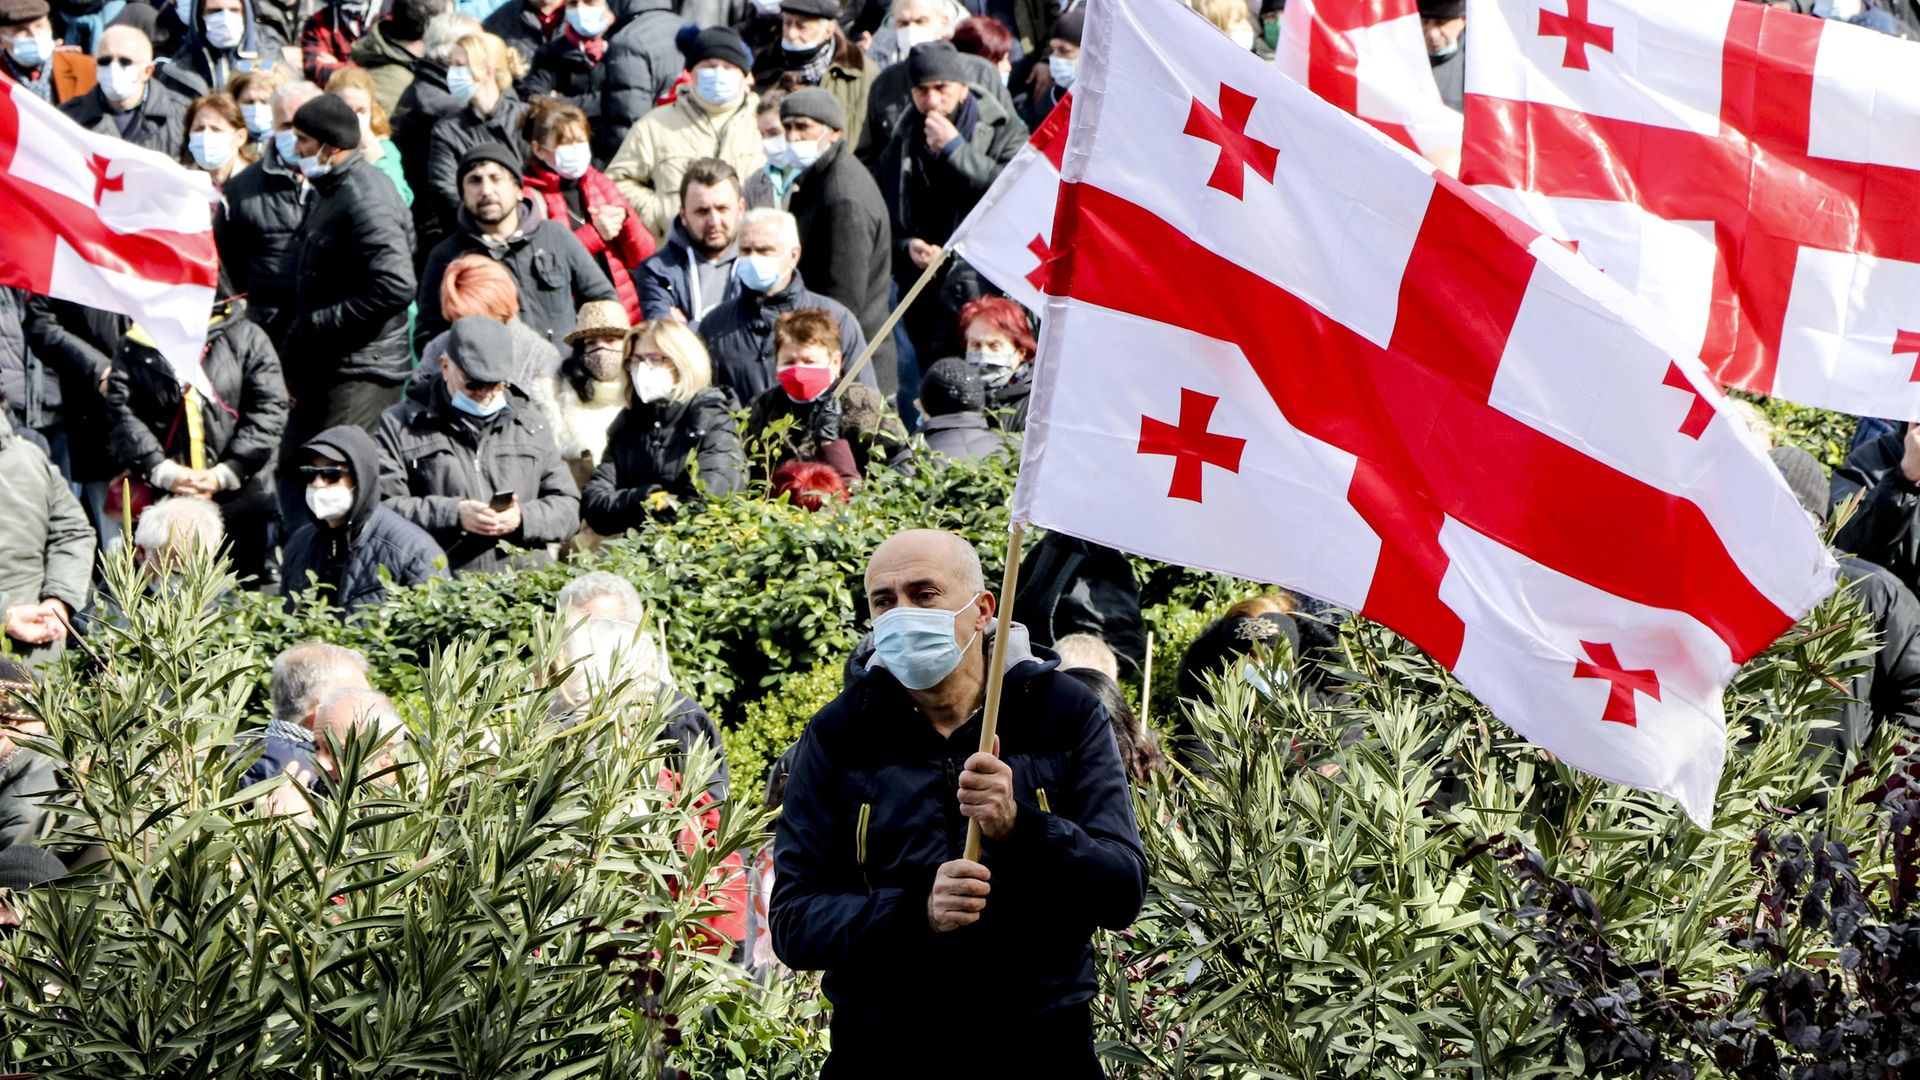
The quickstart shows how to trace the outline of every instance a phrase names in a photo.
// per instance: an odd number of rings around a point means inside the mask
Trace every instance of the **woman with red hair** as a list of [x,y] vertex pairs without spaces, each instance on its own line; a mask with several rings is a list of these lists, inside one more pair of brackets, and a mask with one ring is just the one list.
[[982,297],[966,304],[959,314],[959,328],[967,362],[978,370],[987,390],[987,411],[997,417],[1004,431],[1025,431],[1032,376],[1032,362],[1037,346],[1030,318],[1024,308],[1006,297]]
[[850,498],[846,483],[834,466],[821,462],[790,460],[779,466],[772,475],[770,496],[777,501],[783,494],[788,497],[790,504],[815,513],[831,502],[846,502]]
[[[520,308],[517,282],[503,265],[487,255],[475,252],[461,255],[449,263],[440,283],[440,306],[449,326],[462,317],[483,316],[506,324],[512,344],[513,375],[509,382],[531,398],[551,422],[556,412],[551,391],[552,375],[560,369],[561,357],[557,349],[518,317]],[[428,401],[433,382],[440,378],[439,360],[446,350],[448,334],[444,331],[426,343],[408,394],[415,400]]]

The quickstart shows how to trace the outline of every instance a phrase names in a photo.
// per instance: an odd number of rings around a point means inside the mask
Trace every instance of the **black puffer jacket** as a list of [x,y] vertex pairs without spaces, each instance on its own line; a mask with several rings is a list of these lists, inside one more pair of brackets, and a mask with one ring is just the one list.
[[[29,347],[45,366],[57,371],[61,382],[63,418],[70,432],[103,432],[106,428],[105,399],[100,380],[112,369],[112,353],[132,322],[124,315],[38,295],[29,302],[25,328]],[[69,438],[68,453],[68,479],[77,483],[109,479],[118,471],[106,438]]]
[[[224,503],[237,497],[251,481],[269,482],[268,468],[287,424],[288,399],[279,361],[263,329],[237,311],[231,311],[211,326],[202,365],[218,399],[199,403],[206,468],[232,474],[222,478],[227,487],[215,499]],[[127,334],[116,353],[107,396],[108,438],[118,463],[136,476],[150,480],[164,462],[189,465],[189,426],[183,414],[184,387],[175,379],[170,364],[138,329]]]
[[433,133],[442,121],[461,111],[462,105],[446,90],[446,64],[429,58],[422,58],[415,69],[415,78],[401,94],[397,111],[391,121],[392,139],[400,154],[403,175],[415,197],[412,209],[417,237],[417,264],[452,230],[452,218],[436,198],[428,197],[430,183],[428,169]]
[[382,603],[388,593],[378,571],[384,568],[396,585],[416,585],[432,577],[445,575],[445,555],[427,532],[380,504],[380,458],[378,444],[362,429],[349,425],[330,429],[311,441],[335,448],[346,458],[357,482],[347,522],[339,528],[313,521],[298,529],[284,546],[282,577],[288,610],[294,610],[314,582],[328,587],[327,595],[343,618],[358,608]]
[[[979,715],[941,737],[888,672],[872,668],[810,721],[793,759],[775,839],[776,875],[770,913],[775,953],[795,970],[825,970],[824,990],[841,1021],[923,1027],[936,1014],[944,1024],[1027,1017],[1090,1000],[1098,988],[1090,939],[1095,928],[1123,929],[1137,916],[1145,891],[1145,864],[1126,780],[1108,716],[1087,688],[1026,648],[1023,629],[1013,623],[999,729],[1001,758],[1010,766],[1018,809],[1010,836],[985,842],[982,860],[992,873],[991,890],[979,922],[941,935],[927,921],[928,894],[939,865],[961,857],[968,825],[957,803],[957,779],[979,742]],[[981,664],[983,650],[976,648],[963,662]]]
[[488,143],[497,143],[509,148],[516,160],[525,160],[529,150],[519,131],[528,105],[509,91],[505,91],[487,116],[478,116],[470,105],[457,108],[434,124],[428,140],[425,187],[415,187],[416,205],[426,204],[425,214],[432,217],[434,234],[445,237],[453,231],[461,206],[458,169],[459,160],[473,147]]
[[[786,207],[796,217],[802,250],[799,267],[812,291],[836,299],[852,311],[870,341],[890,312],[891,233],[887,205],[867,169],[858,162],[844,139],[836,143],[800,176]],[[895,371],[895,352],[890,333],[873,355],[872,366],[880,373]]]
[[1882,641],[1871,666],[1850,680],[1851,700],[1842,708],[1836,728],[1823,728],[1814,733],[1815,742],[1860,754],[1870,744],[1878,723],[1899,723],[1909,736],[1920,732],[1920,600],[1890,572],[1857,556],[1840,558],[1842,584],[1860,599]]
[[248,316],[266,328],[272,341],[283,341],[294,314],[297,262],[302,233],[314,199],[313,189],[304,183],[290,164],[282,161],[270,140],[263,158],[231,178],[222,188],[222,200],[216,207],[214,229],[221,262],[236,293],[246,294]]
[[[523,0],[509,0],[482,20],[484,30],[499,37],[528,61],[549,39],[538,18],[529,11]],[[556,35],[564,31],[556,30]]]
[[[843,364],[850,365],[865,347],[866,339],[857,317],[842,304],[809,289],[797,270],[786,289],[768,295],[743,288],[710,311],[701,321],[698,329],[711,357],[715,384],[730,391],[737,400],[751,402],[776,384],[773,330],[776,319],[785,312],[818,307],[833,317],[840,331]],[[858,375],[858,381],[879,391],[871,363]]]
[[98,87],[61,105],[61,111],[81,126],[178,159],[187,147],[186,116],[189,100],[155,80],[150,80],[145,98],[132,112],[137,113],[123,135],[114,118],[113,111]]
[[391,181],[356,153],[331,172],[312,181],[319,196],[310,213],[296,261],[297,289],[296,314],[281,352],[290,391],[298,398],[344,378],[400,383],[411,370],[411,355],[406,336],[407,308],[415,293],[412,216]]
[[[687,402],[635,403],[620,415],[609,428],[606,454],[582,492],[582,512],[587,525],[601,535],[616,536],[673,512],[649,503],[656,493],[669,494],[681,505],[708,495],[728,495],[743,487],[746,464],[733,414],[734,402],[723,389],[707,388]],[[698,469],[698,489],[688,463],[690,456]]]
[[[540,410],[517,388],[508,387],[510,406],[503,412],[485,420],[471,417],[453,408],[444,383],[437,383],[430,402],[404,401],[385,412],[376,435],[381,454],[381,496],[387,507],[427,531],[447,554],[449,568],[456,572],[483,572],[507,568],[508,562],[497,544],[501,541],[529,550],[569,539],[578,531],[580,494]],[[458,505],[463,499],[485,502],[502,490],[516,493],[523,521],[519,532],[499,539],[466,533],[460,526]]]
[[600,113],[591,125],[596,164],[604,167],[623,142],[631,127],[655,107],[657,100],[669,90],[686,64],[674,41],[682,21],[669,0],[632,0],[615,6],[626,21],[617,26],[608,39],[608,49],[600,67],[605,73],[601,89]]
[[485,254],[504,264],[514,278],[519,293],[520,319],[563,354],[570,351],[563,339],[575,328],[577,309],[588,301],[618,299],[604,271],[565,224],[536,218],[532,200],[523,200],[520,209],[522,227],[503,248],[487,244],[462,210],[457,231],[433,250],[421,279],[414,342],[421,349],[449,326],[440,305],[440,284],[449,263],[467,252]]

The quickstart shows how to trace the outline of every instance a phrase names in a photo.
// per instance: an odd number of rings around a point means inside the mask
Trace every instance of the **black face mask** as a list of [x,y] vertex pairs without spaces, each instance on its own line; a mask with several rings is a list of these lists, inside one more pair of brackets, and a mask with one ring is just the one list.
[[831,35],[813,50],[798,51],[781,48],[780,54],[783,70],[800,70],[823,59],[835,45],[835,40]]

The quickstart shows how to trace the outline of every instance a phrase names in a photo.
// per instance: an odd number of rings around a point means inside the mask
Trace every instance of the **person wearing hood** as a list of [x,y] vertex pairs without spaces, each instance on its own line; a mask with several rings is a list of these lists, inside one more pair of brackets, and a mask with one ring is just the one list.
[[258,23],[253,0],[188,0],[188,31],[175,54],[154,75],[158,81],[190,99],[224,88],[232,75],[247,71],[271,68],[279,61],[280,45],[273,35]]
[[88,93],[98,83],[94,59],[77,49],[64,47],[55,37],[48,0],[0,0],[0,71],[45,101],[57,105]]
[[[776,874],[770,909],[774,952],[794,970],[824,970],[823,991],[834,1007],[828,1075],[889,1075],[955,1029],[991,1028],[1019,1048],[1023,1076],[1099,1077],[1088,1003],[1099,991],[1091,939],[1094,929],[1122,930],[1136,918],[1145,896],[1146,868],[1125,772],[1106,712],[1083,683],[1058,671],[1055,657],[1032,650],[1020,625],[996,620],[997,598],[986,588],[978,554],[961,536],[933,530],[910,530],[888,539],[873,553],[864,581],[873,623],[874,654],[845,691],[813,717],[793,754],[774,843]],[[996,632],[1010,634],[994,752],[978,752],[991,640]],[[963,846],[971,822],[982,829],[982,856],[966,860]]]
[[644,319],[677,318],[697,329],[707,314],[741,290],[735,267],[738,256],[736,241],[744,209],[744,193],[737,172],[723,160],[709,158],[693,161],[683,174],[678,194],[680,205],[666,243],[641,265],[636,280]]
[[366,70],[374,81],[377,101],[389,114],[397,117],[400,98],[415,78],[415,71],[426,52],[425,34],[429,21],[452,8],[448,0],[394,0],[386,17],[375,22],[350,48],[348,56],[351,63]]
[[213,395],[180,383],[170,362],[136,323],[116,350],[107,391],[108,440],[121,467],[159,493],[212,500],[220,507],[236,575],[264,581],[269,567],[269,528],[275,515],[269,465],[287,427],[288,399],[280,362],[263,328],[243,316],[244,304],[224,281],[212,309],[202,367]]
[[1433,77],[1445,104],[1458,111],[1463,109],[1465,68],[1464,35],[1466,24],[1465,0],[1418,0],[1418,10],[1429,54]]
[[271,341],[284,341],[295,311],[296,264],[312,200],[310,190],[297,165],[293,118],[298,109],[321,93],[311,83],[293,82],[276,87],[270,100],[271,128],[258,161],[232,177],[222,189],[222,200],[215,206],[214,231],[222,267],[237,293],[247,295],[247,316],[265,328]]
[[[780,104],[786,155],[801,171],[786,208],[796,219],[802,252],[798,267],[812,291],[838,301],[856,316],[867,339],[872,341],[891,311],[889,262],[892,244],[887,205],[868,170],[853,157],[846,113],[837,99],[820,88],[807,88],[788,95]],[[882,393],[892,398],[897,391],[897,366],[891,333],[887,334],[871,360]]]
[[450,96],[462,107],[436,124],[430,137],[427,162],[427,190],[420,195],[437,221],[435,232],[446,237],[454,232],[462,203],[462,163],[472,149],[494,143],[510,151],[517,174],[528,153],[521,130],[528,105],[511,90],[517,58],[497,38],[484,34],[462,37],[448,51],[447,84]]
[[740,36],[730,29],[716,27],[683,35],[682,50],[694,83],[670,104],[659,106],[634,125],[605,170],[657,240],[665,236],[680,208],[681,177],[695,160],[717,157],[732,166],[737,176],[751,175],[766,163],[755,119],[758,97],[746,84],[753,58]]
[[386,408],[397,401],[412,364],[406,336],[407,308],[414,295],[411,218],[395,186],[357,151],[363,136],[360,120],[342,99],[324,93],[302,104],[294,114],[292,149],[296,164],[315,192],[296,258],[295,311],[282,351],[288,389],[296,403],[288,425],[288,449],[301,446],[320,431],[343,423],[371,427]]
[[438,284],[447,266],[460,255],[477,252],[499,261],[511,272],[517,286],[521,320],[557,349],[575,328],[577,308],[590,301],[619,299],[610,282],[569,228],[558,221],[541,219],[536,203],[522,195],[521,157],[501,144],[482,144],[468,151],[457,169],[463,201],[457,232],[437,246],[428,259],[418,303],[415,342],[423,345],[449,326],[439,304]]
[[445,553],[427,532],[380,503],[380,449],[371,436],[359,427],[344,425],[328,429],[299,448],[297,473],[304,485],[304,499],[313,520],[296,530],[284,545],[281,578],[288,611],[296,611],[310,592],[324,597],[342,619],[359,608],[377,605],[388,595],[381,571],[396,585],[411,586],[445,574]]
[[112,25],[103,32],[95,60],[99,80],[94,89],[60,105],[62,113],[83,127],[177,159],[186,146],[186,115],[189,99],[155,79],[153,43],[145,32],[131,25]]
[[756,88],[761,94],[777,86],[818,89],[838,102],[843,118],[841,128],[851,143],[857,142],[866,113],[869,94],[879,68],[850,40],[839,23],[839,0],[782,0],[780,6],[782,30],[778,48],[769,50],[755,72]]
[[617,536],[671,516],[705,497],[733,494],[745,484],[746,463],[733,413],[736,404],[727,392],[713,386],[709,359],[697,336],[683,324],[672,320],[657,320],[641,325],[631,337],[628,359],[632,401],[605,433],[605,451],[582,492],[582,509],[586,525],[601,536]]
[[536,201],[549,220],[566,223],[612,285],[631,323],[641,320],[641,305],[633,274],[655,251],[655,244],[609,178],[593,166],[587,116],[576,106],[551,97],[535,100],[526,113],[522,133],[529,152],[523,183],[523,194]]
[[308,17],[301,27],[298,41],[302,57],[302,72],[307,81],[323,86],[335,72],[351,65],[351,48],[384,14],[383,0],[333,0]]
[[[845,306],[808,288],[797,267],[803,254],[794,216],[784,211],[763,208],[748,211],[741,220],[735,271],[741,290],[709,312],[700,322],[700,333],[714,362],[715,383],[749,404],[776,385],[774,323],[785,314],[805,309],[820,309],[838,328],[840,363],[849,367],[865,348],[866,340],[858,319]],[[860,372],[857,381],[879,392],[871,363]]]
[[[961,55],[946,41],[915,46],[908,59],[916,117],[901,121],[880,160],[877,176],[891,215],[894,280],[904,296],[1027,139],[1027,127],[993,98],[981,96],[970,88]],[[923,370],[939,358],[953,354],[952,319],[959,306],[985,291],[976,273],[961,260],[949,259],[921,297],[909,308],[902,321]]]
[[446,354],[440,360],[441,375],[429,402],[405,401],[385,413],[376,436],[381,452],[381,491],[383,503],[433,536],[447,554],[450,572],[461,573],[498,571],[512,566],[500,544],[509,544],[542,558],[546,546],[572,539],[579,526],[579,493],[547,422],[522,389],[507,382],[512,373],[511,337],[501,322],[472,315],[453,324]]

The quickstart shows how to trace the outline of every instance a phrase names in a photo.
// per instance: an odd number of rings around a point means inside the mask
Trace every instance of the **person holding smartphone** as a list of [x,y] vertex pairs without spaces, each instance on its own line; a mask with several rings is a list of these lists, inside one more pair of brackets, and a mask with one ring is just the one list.
[[439,362],[441,374],[424,401],[406,400],[386,411],[375,434],[381,450],[380,489],[384,505],[429,533],[445,550],[451,572],[489,572],[509,566],[508,545],[544,556],[544,547],[570,539],[579,527],[579,492],[543,413],[535,407],[524,389],[510,382],[514,369],[511,335],[502,323],[484,316],[469,316],[455,321],[447,333],[447,347]]

